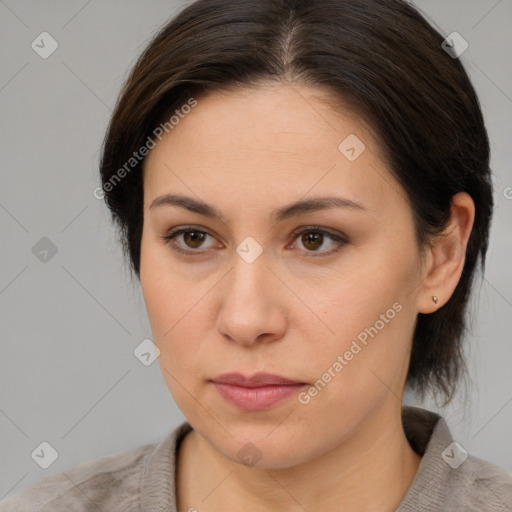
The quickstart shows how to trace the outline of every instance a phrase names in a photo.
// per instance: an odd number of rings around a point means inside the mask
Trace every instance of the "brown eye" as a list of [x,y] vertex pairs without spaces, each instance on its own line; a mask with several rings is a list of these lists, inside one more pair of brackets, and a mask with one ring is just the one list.
[[199,248],[204,241],[205,237],[204,233],[197,231],[188,231],[183,233],[183,239],[187,246],[194,248]]
[[308,249],[315,251],[322,247],[323,239],[323,234],[316,232],[308,232],[310,233],[303,234],[301,240],[304,246]]
[[[310,256],[328,256],[340,250],[340,248],[349,242],[348,238],[343,235],[338,235],[317,227],[313,227],[303,229],[299,232],[294,233],[294,240],[299,240],[304,249],[303,251]],[[213,246],[205,247],[205,241],[209,237],[215,240],[213,236],[202,230],[195,229],[192,227],[173,228],[167,235],[161,237],[173,250],[189,255],[199,255],[204,254],[206,250],[213,248]],[[329,240],[334,248],[327,250],[321,250]],[[221,248],[221,243],[215,247]],[[201,248],[206,249],[201,252]]]
[[[182,253],[191,255],[197,253],[197,254],[204,253],[204,251],[200,251],[208,237],[213,238],[211,235],[204,231],[192,228],[193,227],[184,227],[171,230],[167,235],[161,237],[172,249]],[[181,239],[181,243],[177,243],[180,241]]]
[[[307,254],[311,256],[327,256],[339,251],[343,245],[347,244],[349,241],[347,237],[338,235],[327,231],[318,227],[312,227],[310,228],[306,228],[294,233],[295,239],[300,240],[300,244],[304,247],[306,253],[319,253],[317,254]],[[326,241],[331,241],[335,249],[327,250],[321,250]]]

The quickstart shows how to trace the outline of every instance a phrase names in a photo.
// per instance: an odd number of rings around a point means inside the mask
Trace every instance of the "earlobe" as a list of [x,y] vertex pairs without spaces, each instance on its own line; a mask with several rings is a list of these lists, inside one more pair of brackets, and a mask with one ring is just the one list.
[[451,204],[451,218],[450,223],[446,230],[435,238],[430,249],[429,262],[418,299],[418,312],[426,314],[433,313],[448,302],[459,282],[464,266],[466,250],[474,221],[475,209],[473,200],[467,193],[461,192],[452,197]]

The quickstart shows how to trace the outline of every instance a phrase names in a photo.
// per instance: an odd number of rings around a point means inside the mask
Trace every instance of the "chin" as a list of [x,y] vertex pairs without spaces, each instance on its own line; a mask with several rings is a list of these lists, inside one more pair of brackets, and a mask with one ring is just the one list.
[[287,469],[304,463],[318,456],[322,453],[328,451],[329,447],[325,445],[325,450],[320,446],[312,446],[311,442],[319,438],[310,435],[306,432],[299,432],[300,426],[295,427],[290,425],[287,429],[276,427],[280,422],[270,421],[260,425],[254,424],[236,425],[219,419],[229,433],[228,435],[218,424],[214,427],[210,424],[195,429],[219,454],[237,464],[250,468],[270,470]]

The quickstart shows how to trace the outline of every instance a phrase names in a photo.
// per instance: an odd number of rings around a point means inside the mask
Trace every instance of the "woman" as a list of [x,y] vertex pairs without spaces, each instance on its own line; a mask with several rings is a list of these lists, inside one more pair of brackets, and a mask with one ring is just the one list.
[[476,265],[484,266],[493,204],[488,139],[476,94],[456,54],[456,41],[446,41],[409,5],[399,0],[197,0],[164,27],[139,58],[121,94],[106,135],[101,166],[102,194],[120,230],[125,252],[141,284],[163,376],[186,421],[161,442],[89,462],[65,473],[54,475],[13,495],[0,506],[0,510],[239,511],[323,510],[364,511],[512,511],[512,482],[504,470],[468,454],[452,437],[445,420],[430,411],[401,405],[406,384],[423,396],[430,391],[451,399],[463,369],[462,348],[465,313]]

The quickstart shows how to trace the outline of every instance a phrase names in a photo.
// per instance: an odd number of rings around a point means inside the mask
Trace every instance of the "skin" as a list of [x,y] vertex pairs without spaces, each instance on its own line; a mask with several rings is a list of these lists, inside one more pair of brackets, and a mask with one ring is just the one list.
[[[394,511],[411,484],[421,459],[408,445],[401,423],[401,404],[417,313],[431,313],[448,301],[462,274],[465,250],[474,219],[474,203],[465,192],[455,195],[452,202],[452,221],[446,233],[421,255],[415,240],[412,210],[405,192],[388,171],[383,154],[369,128],[346,108],[333,109],[328,91],[318,88],[281,84],[252,89],[208,93],[150,152],[144,163],[144,220],[141,247],[141,284],[155,342],[161,352],[158,362],[171,394],[194,430],[180,444],[177,466],[177,502],[179,511],[247,510],[252,511],[337,510]],[[305,405],[295,395],[264,411],[242,411],[224,400],[209,380],[222,373],[236,371],[249,376],[262,370],[313,385],[350,347],[358,334],[374,324],[397,302],[403,308]],[[299,214],[276,224],[268,213],[301,199],[336,195],[364,204],[365,211],[336,208]],[[151,208],[152,200],[166,193],[181,194],[208,202],[221,212],[222,219],[210,218],[170,204]],[[341,247],[325,233],[323,240],[308,242],[307,236],[293,234],[299,227],[317,226],[349,238]],[[367,148],[352,162],[337,147],[350,134],[356,134]],[[252,263],[247,263],[235,250],[250,235],[264,250]],[[171,241],[162,239],[171,228],[187,225],[208,235],[200,242],[183,233]],[[260,458],[253,466],[244,465],[236,455],[248,442],[255,445]],[[172,249],[176,246],[195,253],[187,256]],[[440,297],[437,306],[432,300],[432,294]]]

